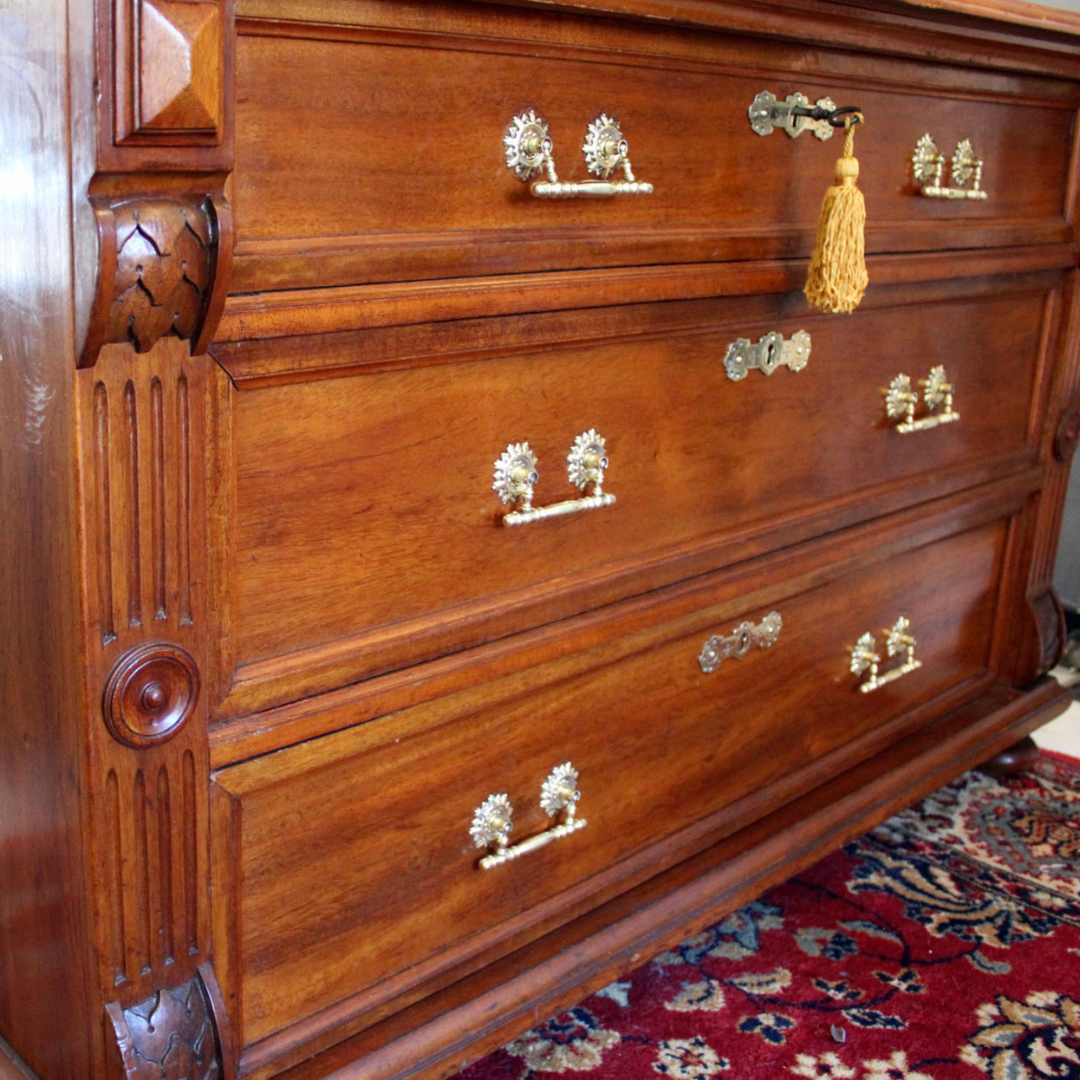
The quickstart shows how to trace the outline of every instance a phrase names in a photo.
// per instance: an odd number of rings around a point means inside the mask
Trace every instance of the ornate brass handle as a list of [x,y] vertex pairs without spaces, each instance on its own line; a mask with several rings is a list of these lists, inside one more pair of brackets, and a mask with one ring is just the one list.
[[[943,186],[943,173],[946,159],[944,154],[939,152],[931,135],[927,133],[920,138],[912,155],[915,179],[923,196],[935,198],[985,200],[988,196],[986,191],[981,189],[983,161],[976,156],[970,140],[962,140],[957,146],[951,159],[951,178],[954,186]],[[971,187],[964,186],[971,180]]]
[[508,846],[509,835],[512,830],[512,806],[506,793],[491,795],[476,809],[470,831],[470,835],[476,847],[483,849],[494,847],[494,851],[480,860],[480,867],[486,870],[505,863],[583,828],[587,825],[587,820],[575,818],[576,806],[580,796],[577,771],[570,762],[565,762],[552,770],[541,786],[540,806],[547,815],[557,820],[561,814],[562,820],[546,830],[512,846]]
[[[538,198],[598,197],[653,194],[651,183],[635,181],[628,153],[628,144],[617,121],[604,113],[599,114],[588,126],[582,148],[588,171],[601,179],[593,181],[562,181],[558,178],[553,157],[553,141],[550,136],[547,122],[532,109],[511,119],[503,140],[507,166],[525,183],[544,172],[547,179],[534,181],[529,190]],[[611,181],[609,177],[621,166],[624,179]]]
[[902,373],[896,376],[884,391],[887,417],[899,421],[895,429],[902,434],[929,429],[944,424],[958,421],[961,415],[953,409],[954,385],[948,382],[943,365],[936,365],[926,378],[918,381],[923,390],[923,400],[928,411],[926,415],[916,421],[915,412],[920,395],[912,389],[910,378]]
[[784,341],[782,333],[774,331],[765,334],[756,344],[741,338],[737,339],[728,346],[724,361],[725,370],[731,380],[738,381],[746,377],[749,370],[759,370],[766,375],[771,375],[777,367],[785,365],[793,371],[800,371],[807,366],[811,349],[811,339],[808,332],[799,329],[788,341]]
[[503,504],[517,507],[500,518],[505,526],[515,526],[549,518],[565,516],[612,505],[617,501],[615,496],[602,490],[605,471],[609,465],[605,438],[591,428],[577,436],[567,457],[569,482],[588,495],[538,508],[531,506],[535,487],[539,480],[538,459],[527,442],[509,444],[496,462],[492,487]]
[[886,653],[889,658],[903,654],[903,663],[881,674],[880,669],[882,657],[877,651],[876,638],[869,632],[862,635],[851,649],[850,670],[855,675],[867,674],[867,678],[858,686],[861,692],[871,692],[897,679],[922,666],[921,661],[915,659],[914,653],[916,639],[910,632],[910,623],[906,617],[900,616],[892,626],[882,631],[886,637]]
[[766,616],[756,625],[749,622],[740,623],[728,636],[713,635],[706,640],[699,656],[699,663],[702,671],[706,673],[712,672],[727,658],[741,659],[754,647],[763,649],[771,647],[778,639],[783,623],[779,612],[773,611]]

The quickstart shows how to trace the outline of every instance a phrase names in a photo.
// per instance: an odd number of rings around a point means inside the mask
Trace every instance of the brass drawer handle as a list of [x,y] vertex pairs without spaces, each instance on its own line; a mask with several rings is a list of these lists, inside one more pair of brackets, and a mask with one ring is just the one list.
[[915,411],[920,395],[912,389],[910,378],[902,373],[896,376],[884,391],[887,417],[899,421],[895,428],[901,434],[930,429],[943,424],[959,421],[961,415],[953,409],[954,385],[948,382],[943,365],[936,365],[926,378],[918,381],[923,390],[923,400],[928,411],[926,415],[916,421]]
[[709,673],[716,669],[725,659],[732,658],[741,659],[754,647],[762,649],[769,648],[777,641],[783,624],[782,618],[778,612],[774,611],[765,616],[757,625],[747,622],[740,623],[728,636],[714,635],[707,639],[702,647],[699,657],[699,662],[702,672]]
[[739,381],[746,377],[750,370],[758,370],[769,376],[780,366],[786,366],[793,371],[800,371],[807,366],[811,350],[811,335],[804,330],[799,330],[786,342],[782,334],[776,331],[767,332],[757,343],[752,343],[747,339],[738,338],[728,346],[723,365],[730,380]]
[[509,835],[512,830],[512,806],[506,793],[489,795],[476,810],[470,830],[470,835],[476,847],[483,849],[494,847],[494,851],[480,860],[480,867],[486,870],[503,864],[535,850],[585,827],[588,821],[575,817],[577,803],[580,798],[578,787],[578,772],[570,762],[565,762],[552,770],[541,786],[540,806],[549,817],[563,820],[549,828],[512,846],[508,846]]
[[609,465],[605,438],[594,429],[590,429],[577,436],[567,457],[569,482],[587,494],[582,497],[534,508],[532,502],[535,485],[539,482],[538,459],[527,442],[509,444],[496,462],[492,487],[503,504],[516,507],[501,518],[503,526],[515,526],[550,518],[565,516],[612,505],[617,501],[615,495],[603,492],[604,474]]
[[906,617],[900,616],[892,626],[882,631],[886,637],[886,655],[890,658],[899,655],[904,656],[903,663],[881,674],[880,667],[882,656],[878,653],[875,637],[869,632],[862,635],[851,649],[850,670],[855,676],[867,673],[867,677],[859,686],[860,691],[865,693],[873,691],[921,667],[922,663],[914,657],[916,639],[910,632],[910,623]]
[[[530,188],[532,195],[539,198],[608,197],[619,195],[647,195],[653,192],[652,184],[635,180],[628,154],[628,144],[617,121],[604,113],[599,114],[588,126],[582,148],[588,171],[601,179],[592,181],[562,181],[558,178],[553,157],[553,141],[546,121],[532,109],[512,118],[503,139],[507,165],[524,183],[545,172],[546,179],[533,181]],[[624,180],[609,180],[610,176],[621,166]]]
[[[944,186],[942,182],[946,158],[944,154],[939,152],[931,135],[927,133],[920,138],[912,155],[915,179],[923,196],[934,198],[984,200],[989,196],[981,187],[983,160],[976,156],[970,140],[962,140],[957,146],[952,156],[950,172],[953,186]],[[971,187],[964,186],[971,180]]]

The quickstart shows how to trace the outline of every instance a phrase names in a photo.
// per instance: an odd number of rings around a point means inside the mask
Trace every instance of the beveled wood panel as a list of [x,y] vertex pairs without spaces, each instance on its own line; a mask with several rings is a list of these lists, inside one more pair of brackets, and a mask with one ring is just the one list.
[[115,141],[156,141],[167,145],[188,142],[217,142],[224,114],[222,76],[224,69],[225,22],[223,0],[116,0],[112,13],[116,41],[115,102]]
[[320,1080],[361,1060],[365,1078],[389,1080],[407,1073],[416,1080],[443,1080],[521,1033],[539,1015],[555,1015],[639,966],[643,959],[687,939],[895,813],[909,807],[962,770],[975,767],[1067,708],[1072,697],[1051,678],[1043,678],[1023,693],[995,684],[969,703],[888,748],[678,866],[665,871],[493,963],[470,972],[374,1025],[341,1017],[337,1029],[310,1037],[315,1025],[301,1025],[287,1034],[294,1039],[268,1039],[245,1054],[245,1076],[265,1080],[289,1064],[288,1080]]
[[[241,19],[238,46],[237,163],[234,188],[239,243],[233,285],[235,292],[582,268],[808,254],[823,190],[831,181],[839,140],[823,145],[812,136],[755,135],[746,110],[759,90],[835,97],[862,106],[869,120],[858,141],[870,219],[867,250],[896,251],[984,245],[989,227],[1000,244],[1067,239],[1065,202],[1076,95],[1066,83],[875,59],[857,62],[819,47],[810,51],[715,34],[464,5],[402,5],[401,31],[360,9],[344,16],[332,5],[287,5],[271,17]],[[549,122],[561,179],[586,179],[581,143],[588,123],[602,110],[621,120],[637,177],[656,186],[651,197],[539,200],[505,167],[502,138],[510,118],[531,105]],[[927,199],[917,194],[910,159],[916,140],[929,130],[947,156],[965,138],[985,160],[986,202]]]
[[[1034,462],[1028,429],[1049,292],[1043,286],[1003,293],[970,284],[943,297],[897,290],[889,306],[871,307],[847,319],[783,317],[783,299],[758,299],[743,322],[733,301],[721,321],[659,331],[649,308],[611,312],[615,340],[606,337],[604,318],[559,323],[563,339],[535,348],[526,340],[490,355],[465,354],[450,362],[415,357],[334,379],[266,385],[234,395],[236,509],[232,637],[237,685],[219,715],[234,713],[252,701],[278,702],[485,640],[745,557],[748,537],[781,545]],[[604,488],[619,499],[613,507],[511,529],[499,524],[504,509],[491,490],[493,463],[508,443],[528,440],[541,459],[535,505],[574,497],[564,462],[576,434],[593,427],[607,437],[611,461]],[[934,364],[943,364],[957,388],[958,423],[902,436],[886,418],[882,390],[900,372],[923,379]],[[721,363],[729,341],[778,329],[789,335],[801,328],[811,332],[814,347],[806,370],[729,381]],[[922,299],[918,314],[904,301]]]
[[[610,605],[598,607],[572,619],[552,622],[492,642],[281,705],[210,724],[211,767],[218,770],[266,754],[489,683],[524,667],[559,661],[565,676],[576,674],[583,665],[582,658],[598,641],[627,636],[656,622],[656,610],[662,606],[671,620],[699,611],[698,582],[713,582],[715,575],[696,573],[706,562],[684,558],[680,582]],[[773,605],[783,596],[816,588],[865,563],[865,552],[873,552],[873,562],[898,556],[918,546],[1010,515],[1014,520],[1007,574],[1024,559],[1022,549],[1012,541],[1024,532],[1014,524],[1039,488],[1042,473],[1035,465],[998,477],[972,491],[963,489],[924,505],[916,505],[807,541],[776,548],[771,540],[759,557],[745,557],[724,573],[723,614],[735,620],[749,607]],[[1026,598],[1015,590],[1002,595],[1012,614],[1000,620],[995,641],[995,671],[1028,631],[1017,616],[1027,608]],[[241,686],[230,695],[230,703],[253,688]],[[651,574],[642,572],[642,588],[651,585]]]
[[[557,662],[510,674],[466,693],[217,773],[216,782],[235,800],[238,967],[244,1043],[249,1045],[366,987],[362,1005],[374,1006],[389,993],[376,984],[398,973],[393,992],[488,948],[579,897],[574,894],[640,871],[631,855],[654,868],[700,849],[754,814],[770,784],[806,791],[812,774],[849,765],[903,730],[903,714],[986,672],[1006,531],[1000,520],[879,563],[867,552],[869,565],[775,604],[784,622],[777,644],[703,674],[697,659],[705,636],[729,632],[736,622],[713,606],[722,582],[702,590],[699,610],[666,625],[662,607],[653,626],[592,646],[576,676],[566,678]],[[515,841],[539,832],[550,822],[536,805],[541,783],[551,768],[568,759],[580,770],[580,813],[588,827],[504,866],[482,871],[468,833],[473,812],[488,794],[505,791],[515,807]],[[849,667],[848,648],[868,629],[878,635],[902,613],[910,618],[924,666],[872,694],[861,693]],[[768,608],[744,612],[755,623]]]

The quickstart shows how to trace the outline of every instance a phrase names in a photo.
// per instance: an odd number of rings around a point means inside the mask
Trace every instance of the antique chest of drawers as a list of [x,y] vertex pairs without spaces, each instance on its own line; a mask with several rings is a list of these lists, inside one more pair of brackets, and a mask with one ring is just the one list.
[[[1048,677],[1063,636],[1050,578],[1069,462],[1080,430],[1077,209],[1080,19],[1022,3],[939,0],[932,12],[897,0],[592,0],[588,3],[365,0],[19,0],[4,7],[6,154],[0,460],[6,514],[0,557],[5,642],[0,697],[0,1057],[47,1080],[442,1076],[793,872],[960,771],[1002,755],[1063,708],[1067,698]],[[870,287],[853,315],[815,311],[801,293],[819,207],[842,143],[823,114],[856,107]]]

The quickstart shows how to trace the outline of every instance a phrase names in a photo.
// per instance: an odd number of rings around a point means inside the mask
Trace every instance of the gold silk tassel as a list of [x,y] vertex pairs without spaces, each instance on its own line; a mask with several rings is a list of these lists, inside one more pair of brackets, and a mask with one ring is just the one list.
[[829,187],[824,198],[818,224],[814,248],[804,291],[809,303],[828,313],[850,313],[857,307],[865,292],[868,282],[864,250],[864,236],[866,215],[864,198],[856,183],[859,173],[859,162],[853,155],[854,128],[851,122],[857,118],[853,116],[846,120],[846,138],[843,156],[836,161],[836,183]]

